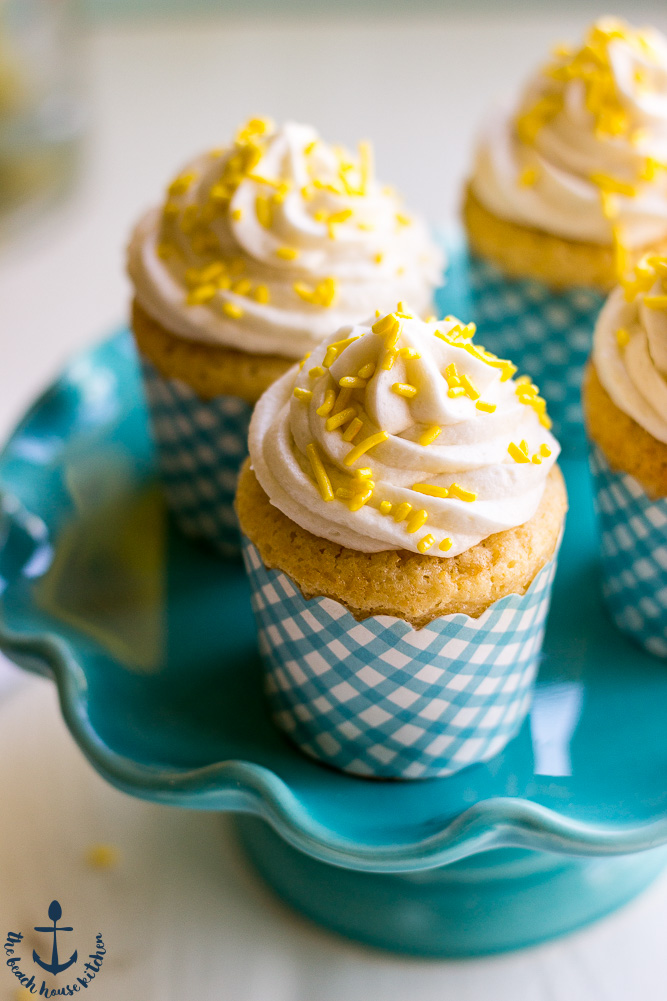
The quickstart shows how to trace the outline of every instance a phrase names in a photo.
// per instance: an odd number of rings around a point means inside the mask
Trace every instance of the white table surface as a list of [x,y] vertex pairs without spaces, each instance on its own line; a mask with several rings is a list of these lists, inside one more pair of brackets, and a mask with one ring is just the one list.
[[[97,27],[89,40],[92,127],[83,179],[76,195],[45,222],[0,251],[0,439],[71,354],[122,322],[130,292],[122,268],[124,242],[133,219],[157,196],[176,168],[196,151],[226,141],[236,124],[253,113],[314,122],[327,139],[353,144],[365,136],[374,139],[379,175],[403,189],[407,202],[439,226],[454,219],[476,125],[493,95],[512,90],[555,40],[576,38],[599,5],[582,0],[577,14],[515,15],[504,10],[474,20],[462,14],[353,22],[281,18]],[[66,894],[81,914],[108,930],[114,952],[91,997],[123,1001],[140,997],[148,1001],[343,1001],[445,1001],[635,1001],[664,1001],[667,996],[667,877],[616,916],[565,940],[508,957],[448,964],[401,961],[347,946],[289,915],[245,870],[222,823],[214,817],[170,811],[131,800],[104,785],[79,756],[60,721],[51,689],[34,680],[17,693],[19,673],[0,666],[0,933],[17,921],[45,920],[40,910],[54,892]],[[123,863],[105,875],[86,869],[80,858],[87,842],[110,839],[122,845]],[[663,3],[632,3],[632,20],[667,27],[667,9]],[[0,969],[0,1001],[13,998],[13,986]]]

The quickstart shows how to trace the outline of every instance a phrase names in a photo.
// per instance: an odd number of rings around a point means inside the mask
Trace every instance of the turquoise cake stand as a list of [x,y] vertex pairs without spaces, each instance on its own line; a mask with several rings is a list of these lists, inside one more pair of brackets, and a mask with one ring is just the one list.
[[0,455],[0,648],[19,665],[54,678],[66,724],[86,757],[107,780],[131,795],[183,808],[236,812],[240,837],[257,869],[282,898],[329,928],[380,947],[424,956],[465,956],[517,948],[569,931],[618,907],[647,885],[667,861],[667,667],[631,646],[609,625],[601,607],[589,476],[583,461],[564,462],[571,507],[533,711],[518,738],[491,762],[439,781],[373,782],[336,773],[298,754],[271,724],[261,695],[261,673],[247,587],[241,565],[226,564],[172,531],[160,498],[131,338],[124,332],[76,360],[30,411]]

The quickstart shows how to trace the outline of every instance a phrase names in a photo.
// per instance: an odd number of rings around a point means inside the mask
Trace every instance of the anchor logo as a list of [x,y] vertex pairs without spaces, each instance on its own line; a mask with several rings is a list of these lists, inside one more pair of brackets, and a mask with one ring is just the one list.
[[34,929],[36,932],[53,934],[53,942],[51,962],[47,964],[38,956],[37,952],[33,950],[33,959],[41,968],[55,976],[67,969],[77,961],[78,955],[76,951],[66,963],[59,963],[57,940],[57,933],[74,931],[72,927],[58,927],[58,922],[62,916],[62,909],[58,901],[54,900],[49,906],[48,917],[54,924],[50,927],[38,927]]

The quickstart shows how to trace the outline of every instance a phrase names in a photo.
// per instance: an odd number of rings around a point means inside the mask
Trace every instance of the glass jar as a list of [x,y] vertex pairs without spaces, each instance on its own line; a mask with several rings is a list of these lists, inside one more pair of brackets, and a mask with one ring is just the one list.
[[66,192],[74,176],[85,119],[80,52],[83,15],[79,0],[0,0],[0,240],[20,221],[39,216],[43,210]]

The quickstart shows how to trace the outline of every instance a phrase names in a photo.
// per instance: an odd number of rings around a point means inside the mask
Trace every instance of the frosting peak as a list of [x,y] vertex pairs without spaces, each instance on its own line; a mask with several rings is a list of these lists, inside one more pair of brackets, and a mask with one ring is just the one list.
[[617,247],[618,272],[625,270],[625,251],[657,242],[667,235],[667,39],[654,29],[635,29],[619,20],[605,17],[590,28],[580,48],[556,47],[551,61],[529,83],[514,115],[506,114],[488,128],[479,146],[472,183],[477,198],[496,215],[570,239]]
[[614,403],[656,439],[667,444],[667,256],[648,255],[637,264],[633,274],[610,297],[599,317],[594,338],[594,362],[600,381]]
[[514,381],[515,366],[472,342],[475,328],[450,316],[441,321],[422,322],[400,303],[394,312],[377,318],[372,325],[349,326],[339,330],[270,388],[258,402],[250,427],[250,455],[257,478],[273,504],[299,525],[316,535],[363,552],[400,549],[441,557],[455,556],[497,532],[521,525],[532,517],[540,503],[549,470],[557,458],[559,446],[549,432],[545,403],[527,377]]
[[164,206],[147,214],[134,232],[129,251],[129,269],[141,305],[162,324],[182,337],[295,359],[337,327],[369,315],[378,302],[388,308],[398,293],[410,298],[420,311],[429,309],[433,289],[441,282],[442,254],[432,242],[423,224],[406,213],[396,193],[375,181],[370,145],[362,142],[357,155],[323,142],[311,126],[288,123],[279,129],[264,119],[253,119],[242,128],[229,150],[214,150],[196,159],[170,184]]

